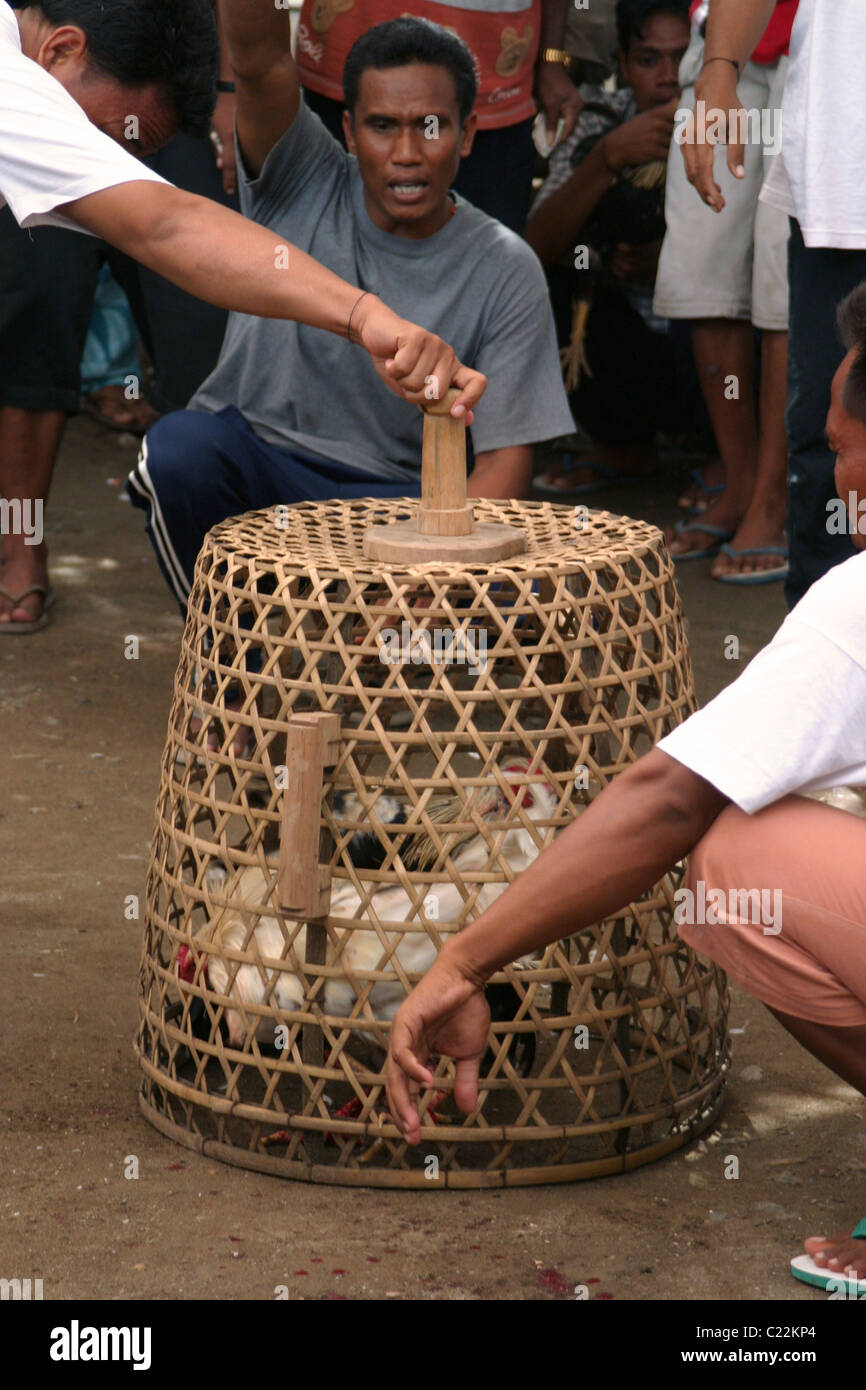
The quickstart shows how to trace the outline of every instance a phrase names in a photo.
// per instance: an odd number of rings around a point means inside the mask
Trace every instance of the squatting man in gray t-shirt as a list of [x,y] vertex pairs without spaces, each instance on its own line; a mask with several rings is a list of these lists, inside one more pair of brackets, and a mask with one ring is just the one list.
[[[396,312],[444,335],[465,364],[485,373],[490,381],[469,434],[475,462],[468,489],[474,496],[520,497],[529,485],[534,443],[569,433],[574,428],[563,387],[546,284],[538,259],[519,237],[448,190],[475,134],[476,76],[471,52],[455,34],[425,21],[407,17],[376,26],[357,40],[344,70],[346,152],[303,103],[290,47],[289,17],[269,0],[220,0],[219,13],[236,80],[238,171],[242,212],[277,233],[276,256],[284,239],[390,304]],[[148,434],[128,485],[132,500],[148,512],[147,527],[166,578],[183,609],[188,597],[196,557],[208,528],[246,510],[311,499],[419,495],[422,412],[382,389],[369,358],[350,342],[298,324],[232,313],[218,365],[185,410],[165,416]]]

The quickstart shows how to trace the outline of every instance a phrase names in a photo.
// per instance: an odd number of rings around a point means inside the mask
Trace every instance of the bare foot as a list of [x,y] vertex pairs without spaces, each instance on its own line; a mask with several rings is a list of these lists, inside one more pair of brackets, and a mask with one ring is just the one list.
[[810,1237],[805,1240],[804,1248],[818,1266],[842,1274],[848,1274],[859,1279],[866,1279],[866,1239],[853,1237],[848,1231],[831,1237]]
[[[0,567],[0,586],[12,595],[22,594],[36,584],[48,588],[47,555],[47,545],[11,547],[7,537]],[[0,623],[30,623],[39,619],[44,611],[44,595],[33,592],[16,605],[0,594]]]
[[747,553],[753,549],[774,546],[786,549],[784,514],[775,509],[771,510],[753,502],[739,526],[730,544],[733,550],[746,552],[735,556],[720,554],[714,562],[711,571],[713,579],[728,575],[748,575],[778,568],[785,563],[785,556],[779,553],[763,554]]

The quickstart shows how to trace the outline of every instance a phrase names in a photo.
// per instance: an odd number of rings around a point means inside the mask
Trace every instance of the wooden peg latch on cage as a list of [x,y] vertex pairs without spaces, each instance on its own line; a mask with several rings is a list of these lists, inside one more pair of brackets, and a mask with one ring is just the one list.
[[406,564],[429,564],[438,561],[455,561],[485,563],[504,559],[526,551],[527,533],[522,529],[499,523],[476,523],[472,506],[467,497],[466,456],[466,427],[463,420],[455,418],[449,413],[460,392],[451,387],[442,399],[424,403],[421,500],[415,523],[401,522],[370,527],[364,535],[364,553],[369,559]]
[[283,802],[278,881],[278,901],[282,914],[306,922],[328,916],[331,888],[331,870],[322,860],[319,823],[325,770],[338,760],[342,724],[338,714],[319,712],[302,712],[294,715],[286,724],[286,757],[287,787]]
[[[277,899],[281,915],[306,923],[305,964],[321,967],[326,962],[327,934],[324,924],[329,910],[331,890],[331,869],[326,861],[330,858],[329,832],[320,829],[320,809],[322,804],[326,769],[334,766],[340,756],[341,722],[338,714],[322,712],[302,712],[292,716],[286,724],[286,759],[287,785],[283,801],[277,888]],[[305,1065],[321,1067],[324,1061],[324,1038],[319,1026],[305,1024],[302,1030],[302,1055]]]

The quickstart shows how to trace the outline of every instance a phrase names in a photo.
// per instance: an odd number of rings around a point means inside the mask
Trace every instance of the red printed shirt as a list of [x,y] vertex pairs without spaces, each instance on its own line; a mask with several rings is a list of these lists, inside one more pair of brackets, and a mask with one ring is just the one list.
[[[448,0],[414,0],[412,17],[425,18],[454,31],[465,41],[475,56],[480,81],[475,109],[480,129],[504,128],[533,116],[536,110],[532,95],[534,71],[539,44],[542,0],[469,0],[469,4]],[[373,25],[409,14],[401,3],[378,0],[374,5],[361,0],[304,0],[297,31],[296,61],[303,85],[326,97],[342,101],[342,77],[344,62],[354,42]]]

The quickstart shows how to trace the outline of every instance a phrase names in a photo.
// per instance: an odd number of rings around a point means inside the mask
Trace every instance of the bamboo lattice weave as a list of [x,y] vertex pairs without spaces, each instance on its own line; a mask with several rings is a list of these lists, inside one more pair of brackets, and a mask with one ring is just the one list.
[[[465,926],[617,775],[695,708],[692,672],[672,564],[656,528],[627,518],[544,503],[475,502],[476,519],[521,526],[529,538],[526,552],[488,568],[464,563],[406,567],[368,562],[361,547],[366,527],[412,515],[410,502],[370,501],[305,504],[231,519],[209,533],[199,559],[179,661],[157,805],[140,982],[141,1104],[147,1119],[175,1140],[225,1161],[297,1179],[382,1186],[472,1187],[566,1180],[622,1171],[671,1151],[712,1122],[721,1100],[728,1052],[725,977],[678,941],[671,910],[681,868],[621,913],[502,971],[478,1107],[464,1120],[452,1102],[450,1064],[440,1061],[419,1150],[409,1150],[386,1115],[382,1070],[390,1016],[449,934]],[[306,925],[278,911],[277,868],[286,785],[287,721],[309,710],[340,716],[339,750],[308,810],[321,826],[320,862],[330,871],[330,911]],[[361,835],[371,855],[357,863]]]

